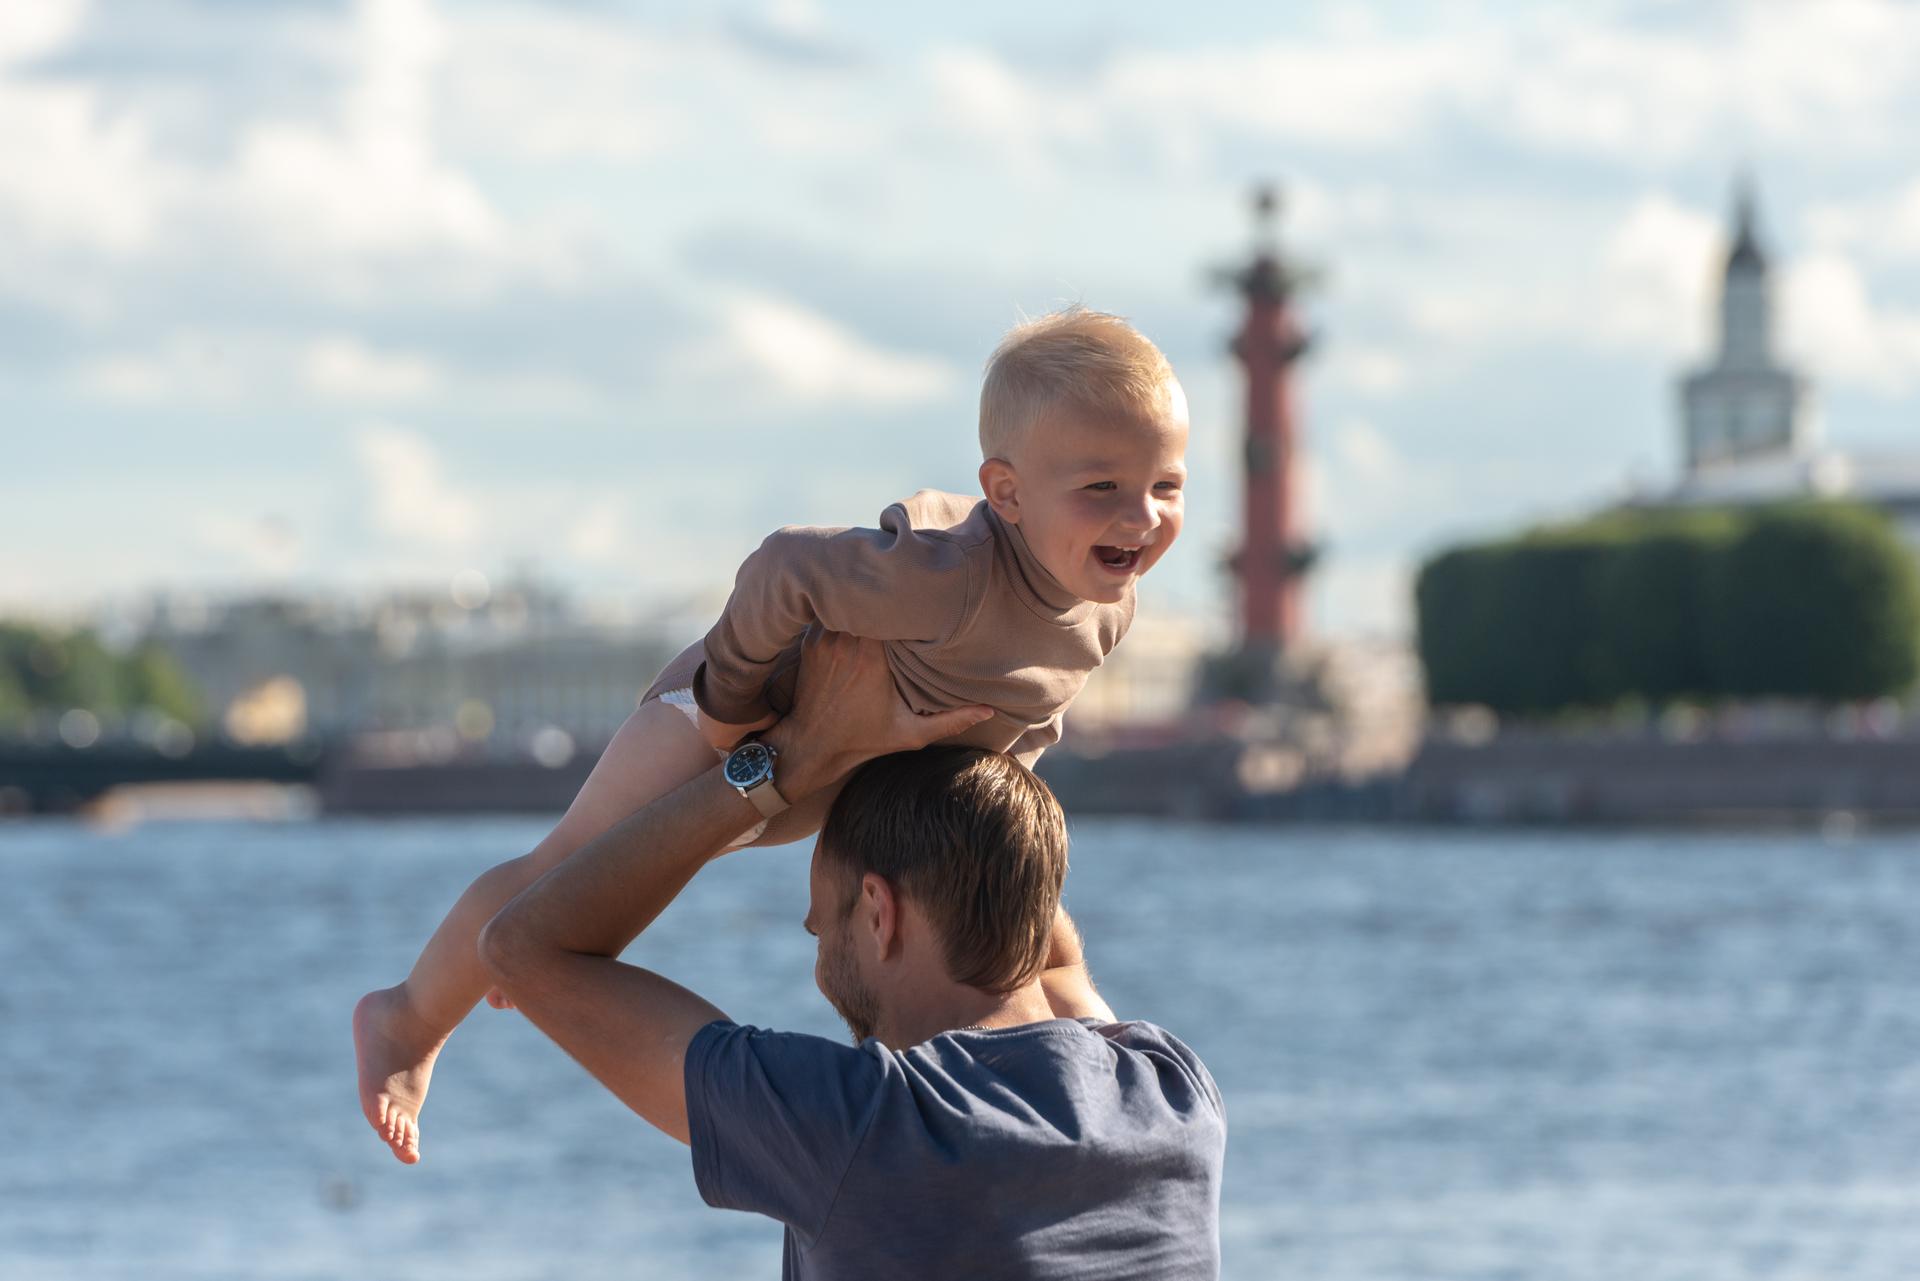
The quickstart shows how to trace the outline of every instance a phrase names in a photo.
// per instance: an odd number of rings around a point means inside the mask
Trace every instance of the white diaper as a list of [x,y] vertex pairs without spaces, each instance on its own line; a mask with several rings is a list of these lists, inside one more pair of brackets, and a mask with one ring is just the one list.
[[[689,686],[664,691],[658,695],[658,701],[670,704],[683,712],[698,732],[699,724],[699,709]],[[733,850],[747,846],[764,834],[768,820],[762,819],[752,827],[728,844],[724,849]],[[730,753],[715,748],[718,755],[723,759]]]

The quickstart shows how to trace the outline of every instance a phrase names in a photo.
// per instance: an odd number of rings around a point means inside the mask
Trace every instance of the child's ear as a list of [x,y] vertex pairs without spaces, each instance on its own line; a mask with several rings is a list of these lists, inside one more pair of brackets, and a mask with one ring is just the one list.
[[1001,458],[988,458],[980,465],[979,478],[983,494],[995,512],[1008,524],[1018,524],[1020,519],[1018,475],[1012,464]]

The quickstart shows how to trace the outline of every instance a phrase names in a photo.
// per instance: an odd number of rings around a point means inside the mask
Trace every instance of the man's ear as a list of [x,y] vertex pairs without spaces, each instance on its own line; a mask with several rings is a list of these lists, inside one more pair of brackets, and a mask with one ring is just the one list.
[[899,906],[892,887],[885,878],[869,871],[862,878],[859,908],[863,932],[876,960],[884,961],[897,954],[901,946]]
[[1011,463],[1002,458],[988,458],[980,465],[979,476],[982,492],[993,509],[1007,524],[1018,524],[1020,519],[1019,485],[1017,472]]

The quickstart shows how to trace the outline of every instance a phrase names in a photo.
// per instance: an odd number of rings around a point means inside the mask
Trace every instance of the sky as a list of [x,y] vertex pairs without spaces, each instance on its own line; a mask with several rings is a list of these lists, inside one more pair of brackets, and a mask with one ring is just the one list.
[[0,611],[65,613],[164,592],[329,591],[447,584],[458,572],[532,570],[594,597],[662,606],[723,592],[739,559],[777,525],[866,523],[915,488],[974,489],[979,371],[1001,332],[1021,318],[1073,302],[1126,315],[1161,346],[1185,381],[1194,416],[1186,534],[1142,586],[1143,609],[1216,621],[1228,615],[1222,564],[1239,517],[1236,301],[1213,277],[1249,252],[1253,184],[1283,185],[1282,243],[1323,275],[1300,304],[1320,343],[1302,367],[1309,521],[1326,554],[1311,593],[1311,625],[1327,636],[1404,634],[1411,574],[1439,546],[1579,512],[1672,478],[1679,464],[1674,379],[1705,356],[1735,174],[1752,173],[1779,286],[1783,347],[1814,381],[1829,442],[1858,452],[1920,451],[1920,3],[1897,0],[1534,3],[824,4],[489,3],[484,0],[16,0],[0,13]]

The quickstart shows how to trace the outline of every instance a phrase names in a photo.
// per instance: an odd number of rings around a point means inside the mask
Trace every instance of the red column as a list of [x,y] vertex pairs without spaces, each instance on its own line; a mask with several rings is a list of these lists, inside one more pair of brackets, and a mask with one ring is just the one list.
[[[1265,245],[1248,267],[1234,274],[1234,284],[1246,300],[1245,320],[1232,348],[1247,376],[1243,540],[1233,563],[1240,591],[1241,645],[1247,651],[1276,654],[1299,640],[1304,627],[1304,577],[1312,559],[1299,498],[1299,408],[1291,370],[1309,344],[1289,302],[1299,276]],[[1265,234],[1277,202],[1265,191],[1255,201]]]

